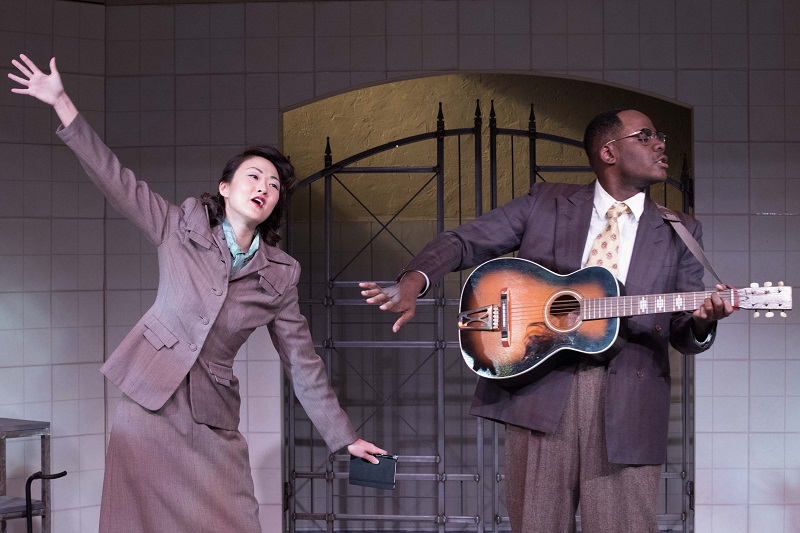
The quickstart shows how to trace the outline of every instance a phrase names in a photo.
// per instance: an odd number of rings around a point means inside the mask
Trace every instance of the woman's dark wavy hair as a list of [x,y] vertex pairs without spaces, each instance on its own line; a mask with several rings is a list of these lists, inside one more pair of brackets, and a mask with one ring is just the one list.
[[589,123],[586,128],[584,135],[584,149],[588,157],[590,164],[594,165],[594,160],[596,156],[596,145],[599,140],[615,135],[622,126],[622,122],[618,115],[620,112],[628,110],[628,108],[617,108],[596,115]]
[[[244,151],[230,159],[224,167],[219,183],[230,183],[236,170],[248,159],[252,157],[261,157],[271,162],[277,169],[280,182],[280,193],[278,201],[269,217],[257,227],[261,239],[267,244],[273,246],[277,245],[281,238],[278,232],[288,206],[289,198],[296,185],[293,166],[283,154],[272,146],[264,145],[249,146]],[[208,207],[212,227],[221,224],[225,216],[225,199],[220,193],[214,194],[204,193],[201,197],[202,203]]]

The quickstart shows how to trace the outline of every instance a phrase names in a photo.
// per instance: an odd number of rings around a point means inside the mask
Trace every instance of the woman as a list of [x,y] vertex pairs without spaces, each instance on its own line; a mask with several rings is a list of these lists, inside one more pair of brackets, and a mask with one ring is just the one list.
[[240,400],[238,382],[232,371],[233,357],[255,328],[265,324],[304,408],[332,451],[346,446],[350,454],[378,463],[372,454],[387,452],[358,437],[329,384],[322,361],[314,351],[307,325],[299,310],[296,286],[300,271],[297,261],[275,247],[281,217],[294,182],[292,166],[282,154],[269,147],[252,147],[227,163],[215,197],[187,198],[180,207],[167,202],[125,168],[85,121],[66,94],[54,58],[50,63],[51,74],[45,74],[24,54],[11,62],[22,75],[8,74],[18,85],[12,92],[29,95],[53,107],[62,123],[56,133],[74,151],[92,181],[116,209],[139,227],[157,248],[160,276],[156,301],[100,369],[124,394],[114,418],[107,453],[99,531],[261,532],[246,442],[238,431]]

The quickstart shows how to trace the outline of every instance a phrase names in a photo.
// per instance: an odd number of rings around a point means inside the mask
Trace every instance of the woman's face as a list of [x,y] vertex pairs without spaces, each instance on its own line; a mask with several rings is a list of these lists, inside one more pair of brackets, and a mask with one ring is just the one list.
[[269,217],[279,200],[281,184],[277,169],[272,163],[263,157],[254,156],[245,160],[234,173],[230,182],[220,182],[219,187],[219,192],[225,199],[225,207],[226,217],[234,227],[243,225],[247,228],[252,230]]

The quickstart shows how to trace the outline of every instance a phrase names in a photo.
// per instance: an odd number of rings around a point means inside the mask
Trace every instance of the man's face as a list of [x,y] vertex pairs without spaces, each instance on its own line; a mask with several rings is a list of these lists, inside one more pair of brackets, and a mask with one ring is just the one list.
[[[668,166],[665,151],[665,142],[661,140],[655,135],[656,129],[649,117],[640,112],[633,110],[628,110],[618,113],[622,126],[615,141],[603,148],[611,150],[616,157],[616,174],[622,187],[632,187],[638,190],[642,190],[647,186],[665,181],[667,177]],[[654,134],[649,137],[644,134],[623,137],[642,130],[648,130]]]

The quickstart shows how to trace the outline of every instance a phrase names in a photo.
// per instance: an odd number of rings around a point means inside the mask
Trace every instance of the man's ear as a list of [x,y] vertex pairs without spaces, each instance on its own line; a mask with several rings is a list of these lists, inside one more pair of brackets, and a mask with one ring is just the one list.
[[611,145],[605,145],[600,148],[599,153],[599,159],[604,163],[608,165],[613,165],[616,161],[616,155]]

